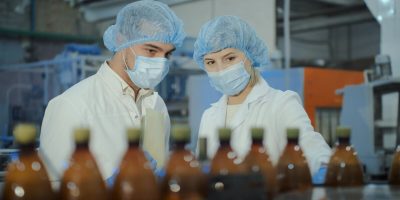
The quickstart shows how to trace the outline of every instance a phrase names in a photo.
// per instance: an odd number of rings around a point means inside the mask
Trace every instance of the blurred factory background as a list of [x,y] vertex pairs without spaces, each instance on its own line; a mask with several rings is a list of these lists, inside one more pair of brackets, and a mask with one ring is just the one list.
[[[316,130],[320,132],[331,146],[335,140],[334,130],[339,124],[351,127],[353,131],[352,140],[369,175],[378,177],[386,172],[395,146],[400,143],[399,93],[400,87],[400,0],[394,0],[192,0],[159,0],[169,5],[184,22],[186,31],[189,37],[185,40],[184,45],[173,54],[171,70],[167,77],[157,89],[166,102],[172,123],[181,122],[190,123],[193,133],[192,137],[196,137],[202,113],[210,104],[218,99],[221,95],[211,87],[205,73],[197,67],[192,59],[194,42],[201,25],[215,16],[231,14],[240,16],[251,24],[268,46],[271,60],[271,65],[261,69],[262,75],[271,86],[279,89],[296,91],[301,96],[306,110]],[[0,148],[4,150],[12,146],[11,130],[17,122],[35,122],[39,128],[48,101],[79,81],[95,73],[100,66],[112,54],[103,47],[102,37],[104,30],[113,23],[118,10],[131,1],[125,0],[1,0],[0,5]]]

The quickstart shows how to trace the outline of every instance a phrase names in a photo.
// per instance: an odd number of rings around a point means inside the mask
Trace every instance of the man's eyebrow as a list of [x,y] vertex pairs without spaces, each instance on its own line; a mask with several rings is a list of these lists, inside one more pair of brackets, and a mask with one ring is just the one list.
[[229,56],[236,53],[232,52],[229,52],[231,53],[227,53],[227,54],[222,57],[224,58]]
[[154,48],[160,51],[164,50],[163,49],[155,45],[149,44],[143,44],[147,47],[149,47]]

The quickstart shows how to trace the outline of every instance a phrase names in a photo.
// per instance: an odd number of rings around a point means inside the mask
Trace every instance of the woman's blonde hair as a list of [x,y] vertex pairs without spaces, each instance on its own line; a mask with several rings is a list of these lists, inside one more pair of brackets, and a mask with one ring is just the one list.
[[252,87],[256,85],[259,81],[260,78],[259,71],[252,66],[250,65],[247,70],[250,75],[249,85]]

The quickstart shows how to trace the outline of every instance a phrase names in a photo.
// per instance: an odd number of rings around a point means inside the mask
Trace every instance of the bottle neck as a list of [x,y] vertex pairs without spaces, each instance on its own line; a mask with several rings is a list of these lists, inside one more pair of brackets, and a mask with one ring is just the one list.
[[134,149],[139,147],[139,142],[137,141],[129,141],[128,146],[130,149]]
[[254,137],[252,141],[253,145],[263,145],[263,140],[261,139],[254,139]]
[[174,142],[174,145],[173,149],[176,150],[180,150],[185,149],[185,145],[189,142],[185,140],[179,140]]
[[31,153],[35,151],[35,145],[32,143],[28,144],[20,144],[19,147],[21,156],[22,155],[30,154]]
[[350,143],[350,138],[348,137],[338,137],[338,141],[339,145],[349,145]]
[[89,149],[89,147],[88,142],[83,142],[81,143],[76,143],[76,150],[82,150]]
[[287,141],[288,144],[294,145],[298,145],[298,138],[288,138]]
[[230,145],[230,140],[220,140],[220,146],[223,147],[229,147]]

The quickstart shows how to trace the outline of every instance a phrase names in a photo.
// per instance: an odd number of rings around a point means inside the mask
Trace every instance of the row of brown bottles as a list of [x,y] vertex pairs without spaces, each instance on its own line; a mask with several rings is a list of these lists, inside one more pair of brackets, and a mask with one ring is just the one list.
[[[229,129],[220,129],[220,148],[212,161],[212,165],[211,173],[214,174],[219,171],[219,174],[240,173],[244,171],[242,165],[248,165],[248,171],[252,172],[256,169],[263,169],[265,178],[265,182],[269,185],[268,189],[269,197],[276,191],[281,192],[297,189],[301,190],[311,187],[311,175],[306,160],[298,143],[299,129],[287,129],[287,144],[281,156],[274,172],[274,168],[268,158],[268,154],[262,144],[263,129],[254,128],[251,130],[253,142],[251,149],[244,163],[237,162],[237,158],[235,153],[229,145]],[[351,129],[344,127],[338,127],[336,131],[337,141],[329,162],[325,179],[325,185],[332,187],[345,187],[362,186],[364,183],[364,177],[361,163],[357,157],[357,153],[350,143]],[[395,152],[389,174],[388,183],[392,185],[400,185],[400,144]],[[258,157],[257,165],[254,163],[255,157]],[[277,180],[273,179],[276,173]]]
[[[139,145],[141,134],[141,129],[128,129],[127,134],[129,145],[121,163],[113,188],[108,191],[105,183],[101,176],[95,160],[89,149],[90,134],[88,129],[77,129],[74,134],[76,146],[68,167],[63,176],[60,191],[56,193],[52,190],[45,168],[34,147],[36,135],[36,130],[34,126],[27,124],[21,124],[14,129],[14,137],[20,148],[19,158],[8,166],[2,199],[63,199],[67,200],[74,199],[165,199],[171,200],[188,199],[205,199],[209,188],[206,176],[202,173],[200,164],[192,153],[184,148],[189,141],[190,131],[188,126],[179,125],[172,128],[172,138],[174,147],[166,166],[166,174],[159,186],[150,165]],[[287,144],[275,168],[272,164],[267,152],[263,145],[264,130],[259,128],[253,128],[251,132],[253,142],[250,150],[244,161],[240,160],[230,145],[231,130],[226,128],[219,129],[220,147],[211,162],[211,170],[208,178],[214,176],[225,176],[254,173],[261,174],[264,180],[266,197],[271,198],[277,193],[285,192],[293,190],[304,190],[312,187],[310,171],[306,160],[298,143],[299,129],[287,129]],[[363,185],[363,172],[355,151],[350,144],[350,129],[338,127],[337,132],[338,142],[335,147],[328,166],[326,177],[326,186],[358,186]],[[400,147],[398,147],[392,163],[389,179],[389,184],[400,184]],[[207,154],[201,150],[202,154]]]
[[97,200],[116,199],[147,199],[151,200],[166,199],[204,199],[206,191],[206,180],[200,169],[200,165],[193,154],[184,148],[190,137],[190,129],[186,126],[174,126],[172,137],[175,144],[175,148],[170,158],[166,168],[167,173],[163,181],[162,189],[158,184],[151,168],[151,166],[139,144],[141,133],[140,129],[128,129],[127,134],[129,145],[121,163],[113,186],[109,192],[101,175],[95,160],[89,149],[90,131],[84,128],[76,129],[74,133],[75,149],[70,159],[69,166],[65,171],[63,175],[59,192],[55,193],[52,189],[46,170],[34,147],[36,135],[36,130],[34,126],[29,124],[23,124],[16,127],[14,134],[16,140],[20,148],[20,155],[18,160],[9,164],[7,171],[5,185],[2,199],[8,200],[19,199],[27,199],[31,200],[42,199],[81,200],[93,198]]
[[75,144],[76,142],[75,150],[71,157],[69,165],[62,178],[61,185],[59,193],[55,193],[52,189],[47,172],[34,146],[36,135],[36,128],[30,124],[20,124],[15,128],[14,135],[16,141],[20,148],[19,159],[9,164],[7,171],[3,195],[3,199],[8,200],[17,199],[36,200],[49,199],[76,200],[93,198],[99,200],[108,199],[108,196],[105,183],[102,178],[94,158],[89,149],[89,129],[77,129],[74,134]]
[[[312,187],[311,175],[309,167],[298,142],[299,134],[299,129],[293,128],[287,129],[287,144],[278,162],[276,168],[274,168],[262,143],[263,139],[263,130],[255,127],[251,130],[253,142],[251,149],[244,162],[240,162],[235,153],[230,146],[230,130],[222,127],[219,131],[220,146],[216,154],[211,163],[211,175],[219,175],[240,174],[259,171],[264,177],[267,188],[267,196],[272,197],[276,192],[281,193],[293,190],[304,190]],[[338,141],[329,162],[326,177],[326,186],[335,187],[359,186],[364,185],[362,168],[356,152],[350,143],[350,129],[342,127],[337,127],[337,133]],[[400,168],[400,146],[397,151],[398,153],[393,160],[393,164],[390,177],[400,176],[399,170]],[[395,184],[394,177],[388,183]]]

